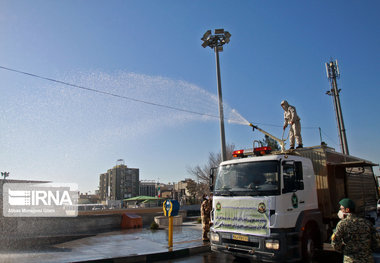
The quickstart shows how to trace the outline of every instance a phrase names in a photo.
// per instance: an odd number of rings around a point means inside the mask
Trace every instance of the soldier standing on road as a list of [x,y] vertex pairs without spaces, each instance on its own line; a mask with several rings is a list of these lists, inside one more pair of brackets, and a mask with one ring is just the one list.
[[202,240],[207,242],[209,241],[208,234],[210,230],[211,213],[212,207],[212,193],[209,198],[205,193],[203,196],[203,201],[201,205],[201,211],[202,231]]
[[337,225],[335,233],[331,236],[331,244],[336,251],[343,253],[344,257],[344,263],[374,263],[372,252],[376,250],[378,246],[378,236],[376,230],[370,222],[366,219],[357,217],[354,213],[355,209],[355,204],[351,199],[345,198],[340,201],[340,210],[338,215],[341,220]]
[[290,124],[289,137],[290,145],[290,149],[294,149],[295,140],[296,140],[298,145],[296,148],[303,148],[303,146],[301,134],[301,129],[300,118],[297,114],[296,110],[294,106],[287,104],[289,103],[285,100],[281,101],[281,105],[284,110],[284,124],[283,129],[285,130],[288,125],[289,124]]

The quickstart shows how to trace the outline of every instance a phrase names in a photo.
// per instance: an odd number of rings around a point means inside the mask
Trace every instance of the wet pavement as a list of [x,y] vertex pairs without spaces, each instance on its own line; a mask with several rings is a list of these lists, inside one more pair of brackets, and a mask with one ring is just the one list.
[[[202,254],[210,251],[208,245],[204,245],[201,239],[202,228],[201,224],[191,223],[185,223],[181,226],[175,226],[173,233],[173,249],[168,249],[168,229],[151,230],[147,228],[134,229],[113,231],[70,241],[42,248],[25,250],[20,249],[8,250],[0,250],[0,262],[104,262],[125,262],[166,261],[180,257],[189,257],[194,256],[193,259],[198,260],[201,255],[207,258],[211,254]],[[174,260],[171,262],[198,262],[196,261],[191,261],[191,258],[184,259],[178,260]],[[328,253],[332,253],[332,248],[326,243],[324,249]],[[380,254],[376,253],[374,255],[376,262],[379,262]],[[380,231],[380,220],[377,220],[376,229]],[[215,262],[204,260],[200,262]],[[320,262],[330,262],[327,259]]]
[[116,231],[104,233],[55,245],[37,250],[24,250],[0,251],[0,262],[88,262],[107,261],[111,262],[119,260],[130,262],[148,261],[180,256],[188,256],[192,254],[209,251],[209,247],[203,244],[201,237],[202,229],[201,224],[191,223],[185,223],[181,226],[175,226],[173,230],[173,249],[168,249],[168,233],[167,229],[152,230],[144,228]]

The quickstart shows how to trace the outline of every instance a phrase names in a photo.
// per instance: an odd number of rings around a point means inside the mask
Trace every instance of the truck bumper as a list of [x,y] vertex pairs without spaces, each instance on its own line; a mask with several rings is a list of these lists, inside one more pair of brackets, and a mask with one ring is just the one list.
[[[220,233],[213,232],[219,235],[219,242],[211,241],[211,251],[226,253],[241,257],[251,258],[258,261],[265,262],[298,262],[301,258],[301,244],[299,240],[299,233],[295,232],[290,232],[272,233],[269,237],[249,236],[249,241],[244,241],[234,240],[232,237],[234,233],[218,232]],[[266,240],[279,240],[279,249],[275,250],[266,248]]]

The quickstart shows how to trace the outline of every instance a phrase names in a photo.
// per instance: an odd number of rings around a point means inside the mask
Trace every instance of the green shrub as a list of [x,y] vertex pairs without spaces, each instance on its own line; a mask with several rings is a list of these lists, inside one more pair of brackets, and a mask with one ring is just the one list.
[[159,229],[159,225],[155,222],[153,221],[150,226],[151,231],[152,230],[156,230]]
[[200,217],[198,219],[197,217],[197,222],[199,225],[202,221]]

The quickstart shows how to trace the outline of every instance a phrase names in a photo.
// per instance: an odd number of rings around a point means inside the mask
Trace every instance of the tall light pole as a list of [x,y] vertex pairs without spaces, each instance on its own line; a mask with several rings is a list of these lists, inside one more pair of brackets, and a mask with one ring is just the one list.
[[219,58],[219,52],[223,52],[223,45],[230,42],[231,35],[228,31],[224,31],[224,29],[215,29],[213,36],[211,30],[206,31],[206,32],[201,39],[203,42],[201,46],[205,48],[208,46],[213,49],[214,49],[216,58],[217,83],[219,107],[220,124],[221,144],[221,153],[222,161],[227,160],[226,155],[225,134],[224,123],[223,102],[222,98],[221,81],[220,69]]
[[349,153],[346,135],[345,129],[342,112],[340,101],[339,94],[341,90],[337,88],[337,80],[340,76],[338,64],[337,60],[333,61],[329,61],[331,62],[325,63],[326,67],[327,78],[329,79],[331,83],[332,89],[326,92],[327,95],[333,96],[334,108],[336,113],[336,117],[338,126],[341,149],[343,154],[349,155]]

